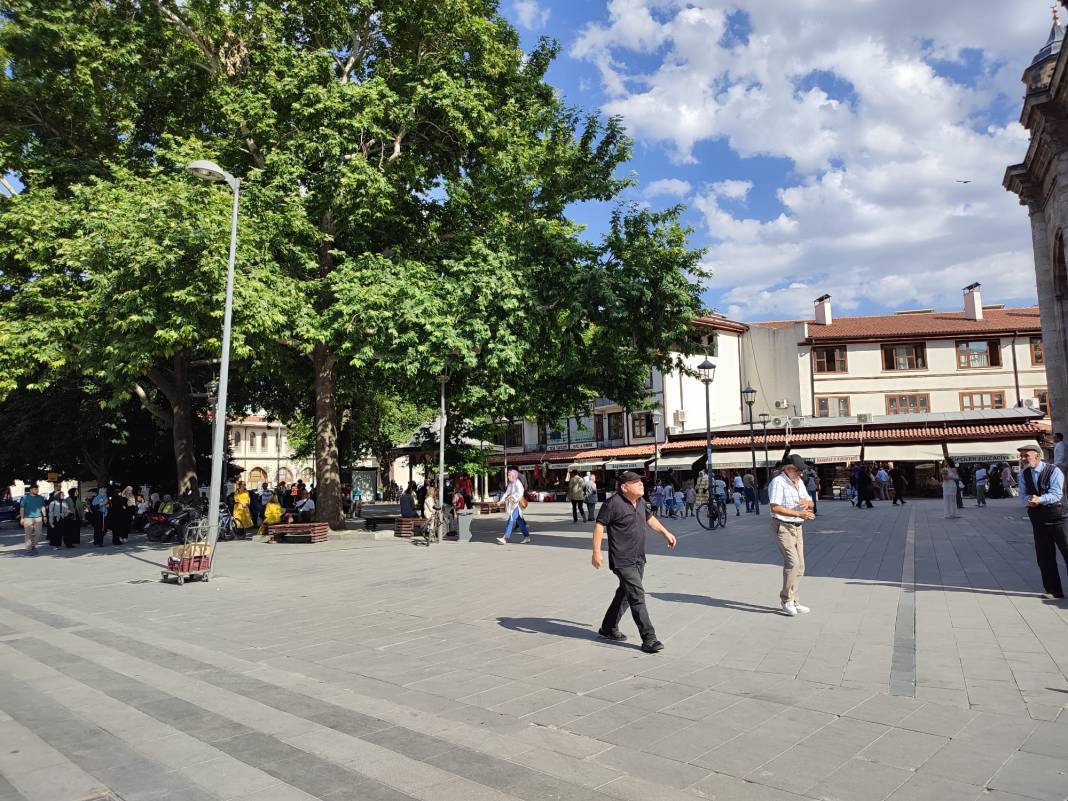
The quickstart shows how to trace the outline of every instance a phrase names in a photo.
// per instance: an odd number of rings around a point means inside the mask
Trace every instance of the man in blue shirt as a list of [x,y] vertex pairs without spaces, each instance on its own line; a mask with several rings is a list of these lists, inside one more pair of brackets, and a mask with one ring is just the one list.
[[1020,481],[1021,497],[1025,503],[1032,526],[1037,560],[1040,570],[1046,598],[1064,598],[1056,557],[1058,549],[1068,565],[1068,515],[1064,507],[1064,475],[1058,466],[1044,463],[1041,450],[1035,445],[1027,445],[1019,448],[1021,467]]
[[20,501],[19,514],[20,523],[24,529],[25,543],[30,554],[37,554],[37,543],[43,530],[44,516],[44,509],[46,505],[46,499],[40,496],[38,484],[33,484],[29,490],[29,494],[24,495]]

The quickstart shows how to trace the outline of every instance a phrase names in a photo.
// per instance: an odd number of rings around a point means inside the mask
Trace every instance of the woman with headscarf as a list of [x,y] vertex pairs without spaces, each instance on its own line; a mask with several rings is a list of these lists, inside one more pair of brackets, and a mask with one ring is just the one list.
[[233,496],[233,516],[239,538],[245,539],[247,531],[253,529],[254,525],[251,513],[251,497],[244,481],[239,481]]
[[106,488],[98,488],[96,496],[91,500],[90,516],[94,532],[94,547],[102,547],[104,544],[104,536],[106,528],[108,512],[110,504]]
[[530,533],[525,520],[523,507],[521,503],[525,496],[525,487],[520,479],[518,470],[512,468],[508,474],[508,484],[502,497],[505,504],[505,509],[507,516],[507,522],[503,536],[496,539],[499,544],[506,544],[515,526],[518,525],[523,534],[522,543],[528,543],[530,539]]
[[264,537],[263,542],[269,542],[273,541],[269,532],[269,527],[282,521],[284,510],[276,494],[272,493],[264,507],[263,522],[259,531]]
[[70,511],[66,524],[63,536],[63,542],[66,548],[72,548],[80,545],[81,528],[83,523],[84,515],[79,489],[76,485],[70,489],[66,502]]
[[962,517],[957,512],[956,500],[958,488],[959,474],[953,461],[947,460],[941,471],[941,482],[944,506],[944,518],[951,519]]

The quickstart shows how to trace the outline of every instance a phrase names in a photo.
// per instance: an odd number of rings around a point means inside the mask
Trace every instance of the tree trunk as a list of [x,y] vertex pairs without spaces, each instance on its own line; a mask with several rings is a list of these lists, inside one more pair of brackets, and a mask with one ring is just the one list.
[[198,490],[198,484],[193,433],[193,412],[188,380],[188,360],[183,352],[174,356],[171,370],[153,368],[149,370],[148,374],[154,385],[163,393],[169,405],[176,470],[177,489],[179,495],[195,495]]
[[336,387],[336,358],[331,348],[321,344],[315,346],[312,355],[315,374],[315,426],[316,430],[315,451],[316,479],[316,518],[336,529],[344,528],[344,520],[341,495],[340,466],[337,430]]

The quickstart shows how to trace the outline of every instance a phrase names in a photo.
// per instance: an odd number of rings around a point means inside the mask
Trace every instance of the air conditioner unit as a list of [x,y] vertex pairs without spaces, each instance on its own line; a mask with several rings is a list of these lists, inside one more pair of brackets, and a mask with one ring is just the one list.
[[774,406],[776,409],[785,410],[791,408],[791,404],[789,399],[781,399],[774,402]]
[[785,428],[788,422],[788,418],[778,417],[773,417],[771,421],[772,426],[776,428]]
[[1025,398],[1023,401],[1024,406],[1032,409],[1037,408],[1037,400],[1034,398]]
[[793,427],[797,426],[801,426],[803,422],[802,418],[798,417],[791,417],[789,421],[791,426]]
[[873,415],[865,413],[866,414],[858,414],[857,417],[858,422],[862,424],[870,424],[873,419]]
[[674,423],[676,427],[684,427],[687,420],[687,413],[683,410],[676,410],[673,414]]

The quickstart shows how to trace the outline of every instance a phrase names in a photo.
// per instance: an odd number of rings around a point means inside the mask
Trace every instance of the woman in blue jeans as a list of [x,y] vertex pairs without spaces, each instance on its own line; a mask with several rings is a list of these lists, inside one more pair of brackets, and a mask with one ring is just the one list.
[[516,524],[518,525],[523,534],[522,543],[529,543],[530,535],[524,516],[524,511],[519,502],[525,496],[525,487],[516,469],[510,469],[508,475],[508,484],[502,497],[507,515],[507,522],[504,535],[496,539],[499,544],[506,544]]

